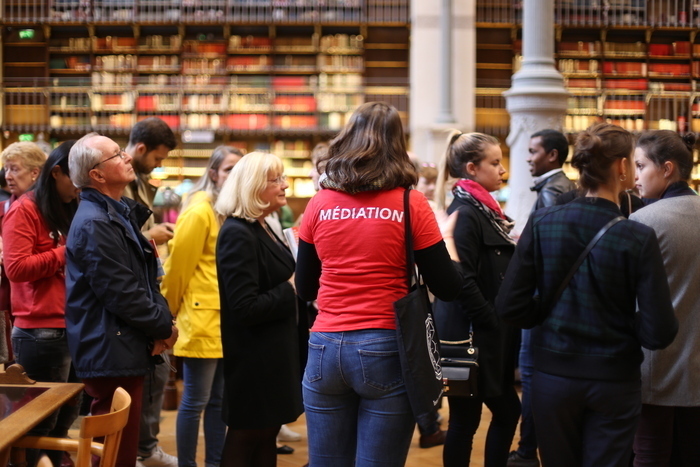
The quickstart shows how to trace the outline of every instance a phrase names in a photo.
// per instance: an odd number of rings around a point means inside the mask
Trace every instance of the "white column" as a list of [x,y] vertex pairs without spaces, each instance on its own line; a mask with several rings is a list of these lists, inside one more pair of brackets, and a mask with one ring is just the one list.
[[[465,131],[473,131],[474,126],[475,90],[475,65],[476,61],[475,42],[475,0],[460,0],[456,2],[449,0],[412,0],[411,9],[410,90],[410,149],[423,161],[436,161],[446,149],[447,129],[455,128]],[[443,28],[441,23],[446,20],[451,24],[449,29]],[[449,17],[445,18],[446,7]]]
[[511,88],[504,93],[507,109],[511,116],[510,133],[506,141],[510,149],[510,165],[509,180],[510,196],[506,206],[506,213],[516,221],[515,231],[519,233],[523,229],[536,198],[536,194],[530,190],[532,179],[526,162],[530,135],[537,131],[548,128],[561,130],[567,107],[567,92],[564,86],[562,76],[555,67],[554,56],[554,0],[524,0],[523,11],[523,59],[521,69],[513,75]]
[[456,124],[452,109],[452,23],[451,19],[452,13],[452,0],[442,0],[442,7],[440,13],[440,28],[441,32],[440,41],[440,66],[439,75],[440,79],[439,83],[440,91],[440,110],[436,120],[437,124],[448,125],[452,125]]

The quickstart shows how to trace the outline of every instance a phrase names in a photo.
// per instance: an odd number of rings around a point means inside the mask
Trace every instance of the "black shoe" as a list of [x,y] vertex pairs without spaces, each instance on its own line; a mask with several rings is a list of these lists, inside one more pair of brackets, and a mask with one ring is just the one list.
[[277,454],[291,454],[294,452],[294,448],[291,447],[287,445],[283,445],[279,447],[277,447]]
[[430,435],[420,435],[419,442],[420,448],[429,448],[445,444],[446,431],[438,429],[436,432]]
[[507,463],[507,467],[539,467],[540,463],[537,457],[531,458],[526,458],[522,456],[516,451],[511,451],[508,458]]

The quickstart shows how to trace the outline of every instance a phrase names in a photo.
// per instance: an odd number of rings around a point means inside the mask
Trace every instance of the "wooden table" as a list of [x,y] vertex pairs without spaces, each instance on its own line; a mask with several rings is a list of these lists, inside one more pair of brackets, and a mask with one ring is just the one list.
[[[33,384],[0,384],[0,467],[8,465],[11,445],[24,435],[48,416],[80,393],[84,386],[82,383],[53,383],[37,382]],[[18,406],[26,400],[28,400],[24,405]]]

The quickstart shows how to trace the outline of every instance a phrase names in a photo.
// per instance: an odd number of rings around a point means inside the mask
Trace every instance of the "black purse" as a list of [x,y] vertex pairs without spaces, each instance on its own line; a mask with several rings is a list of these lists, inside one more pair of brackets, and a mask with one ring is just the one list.
[[413,246],[410,221],[409,188],[404,193],[404,213],[408,294],[394,303],[398,347],[404,383],[415,420],[421,425],[427,424],[433,419],[435,410],[442,394],[443,386],[443,378],[440,361],[439,341],[433,318],[432,310],[426,285],[422,283],[414,264]]
[[440,341],[441,363],[443,378],[443,385],[444,395],[451,397],[474,397],[478,395],[478,379],[479,373],[478,354],[478,350],[473,344],[473,331],[470,324],[469,339],[460,341]]

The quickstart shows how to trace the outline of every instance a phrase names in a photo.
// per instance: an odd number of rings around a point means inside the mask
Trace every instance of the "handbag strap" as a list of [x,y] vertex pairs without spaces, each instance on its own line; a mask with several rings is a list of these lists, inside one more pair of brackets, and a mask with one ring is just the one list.
[[404,214],[405,236],[406,260],[407,284],[408,289],[410,292],[414,280],[416,284],[419,282],[419,277],[415,267],[415,261],[413,247],[413,241],[410,218],[410,203],[409,201],[411,188],[407,188],[404,193]]
[[609,229],[619,222],[626,219],[622,216],[618,216],[607,223],[602,227],[589,243],[578,258],[569,272],[560,285],[555,295],[554,295],[549,308],[550,310],[554,307],[568,285],[574,275],[590,252]]

